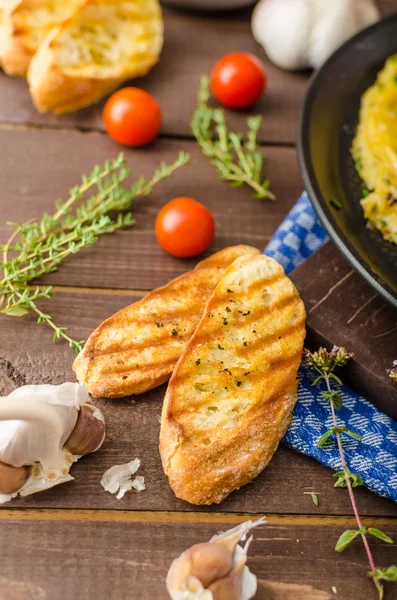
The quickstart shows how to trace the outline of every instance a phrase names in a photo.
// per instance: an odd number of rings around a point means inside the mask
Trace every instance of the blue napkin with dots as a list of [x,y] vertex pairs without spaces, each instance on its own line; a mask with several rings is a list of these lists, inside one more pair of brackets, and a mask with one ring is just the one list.
[[[337,412],[338,423],[363,436],[359,441],[342,434],[342,438],[346,462],[351,471],[360,475],[366,487],[372,491],[397,502],[397,422],[390,418],[353,390],[343,385],[340,390],[344,405]],[[311,385],[317,375],[302,364],[298,376],[299,382],[298,401],[295,408],[291,424],[283,440],[286,446],[314,458],[325,465],[337,471],[341,471],[341,464],[335,436],[330,437],[322,448],[317,448],[317,443],[322,434],[333,426],[329,403],[321,396],[319,387]],[[329,239],[314,210],[305,191],[274,235],[263,253],[277,260],[284,268],[287,274],[297,267]]]

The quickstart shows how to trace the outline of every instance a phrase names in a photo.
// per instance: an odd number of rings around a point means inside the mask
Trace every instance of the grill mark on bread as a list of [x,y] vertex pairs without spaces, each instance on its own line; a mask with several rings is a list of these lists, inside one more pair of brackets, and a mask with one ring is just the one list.
[[290,420],[296,399],[296,375],[303,347],[305,311],[301,300],[294,286],[274,260],[264,256],[241,257],[229,267],[205,308],[205,313],[174,370],[163,405],[160,440],[160,449],[164,470],[177,497],[195,504],[219,503],[231,492],[251,480],[268,464]]
[[[245,254],[260,255],[257,249],[244,245],[224,249],[198,264],[194,270],[181,276],[164,287],[154,291],[138,302],[120,311],[97,328],[87,341],[82,353],[77,357],[73,366],[78,380],[85,383],[90,393],[95,397],[121,397],[148,390],[164,382],[170,375],[185,345],[201,317],[204,305],[203,299],[207,299],[225,271],[236,258]],[[117,361],[133,361],[134,366],[117,365]],[[128,372],[128,379],[121,378]],[[134,335],[140,338],[133,342]],[[160,321],[164,327],[156,326]],[[118,340],[113,336],[119,336]]]

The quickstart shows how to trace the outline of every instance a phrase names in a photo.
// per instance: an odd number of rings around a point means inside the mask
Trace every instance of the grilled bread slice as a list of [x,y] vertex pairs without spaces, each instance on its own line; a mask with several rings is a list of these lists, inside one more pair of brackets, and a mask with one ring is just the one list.
[[232,491],[251,481],[270,461],[289,424],[297,396],[296,376],[301,357],[305,333],[305,308],[296,289],[279,264],[273,259],[261,255],[240,257],[229,268],[211,296],[198,327],[182,353],[170,379],[163,406],[160,439],[160,451],[164,470],[177,497],[194,504],[219,503]]
[[6,23],[8,23],[9,16],[14,8],[21,0],[0,0],[0,64],[6,37],[7,29]]
[[76,9],[82,2],[82,0],[22,0],[18,2],[14,0],[2,0],[7,6],[4,12],[3,27],[0,44],[0,57],[3,69],[8,75],[19,76],[26,76],[31,59],[43,41],[52,29],[70,17]]
[[91,104],[118,87],[126,80],[145,75],[158,60],[163,45],[163,22],[159,0],[88,0],[74,12],[73,16],[53,31],[40,46],[31,63],[28,74],[28,80],[33,101],[37,109],[42,112],[51,111],[58,113],[73,111]]
[[168,284],[149,293],[144,299],[123,309],[100,325],[89,338],[73,365],[78,380],[85,383],[93,397],[119,398],[148,391],[168,380],[177,361],[200,319],[205,305],[217,284],[227,269],[234,260],[245,254],[252,255],[259,254],[258,250],[249,246],[240,245],[221,250],[198,264],[194,270],[179,277]]

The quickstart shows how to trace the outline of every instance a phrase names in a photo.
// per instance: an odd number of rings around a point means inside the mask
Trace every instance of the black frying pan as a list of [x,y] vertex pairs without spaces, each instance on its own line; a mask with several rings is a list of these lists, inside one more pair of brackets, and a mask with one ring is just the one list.
[[[397,52],[397,13],[360,32],[347,42],[331,56],[314,77],[308,90],[301,115],[298,138],[298,156],[304,183],[318,216],[334,242],[356,270],[386,299],[397,308],[397,245],[384,241],[380,233],[367,228],[360,204],[363,183],[356,171],[350,150],[357,123],[361,95],[374,82],[377,73],[383,66],[387,57]],[[329,201],[334,197],[341,203],[341,210],[336,210]]]

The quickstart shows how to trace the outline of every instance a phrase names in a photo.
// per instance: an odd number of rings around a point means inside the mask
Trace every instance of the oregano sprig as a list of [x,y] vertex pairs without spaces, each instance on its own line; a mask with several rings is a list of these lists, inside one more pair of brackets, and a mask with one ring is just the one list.
[[357,529],[345,531],[339,538],[335,547],[336,552],[342,552],[357,538],[361,537],[366,551],[370,567],[368,574],[373,580],[379,595],[379,600],[384,597],[383,581],[397,581],[397,566],[391,566],[385,569],[376,568],[368,540],[369,536],[373,536],[389,544],[393,544],[393,540],[383,532],[376,528],[363,526],[359,513],[353,489],[363,484],[363,480],[359,475],[352,472],[347,465],[343,448],[342,433],[360,441],[362,437],[355,432],[348,430],[345,425],[338,423],[335,411],[343,407],[343,399],[339,388],[332,388],[331,383],[341,386],[343,381],[333,372],[338,368],[346,365],[353,355],[344,349],[335,346],[329,351],[322,347],[317,352],[304,351],[304,363],[319,374],[312,385],[325,385],[326,390],[321,390],[321,395],[330,405],[333,423],[333,427],[323,434],[318,441],[317,446],[321,448],[335,435],[339,453],[342,469],[333,475],[336,480],[333,487],[347,487],[357,525]]
[[188,163],[190,156],[182,151],[175,162],[169,166],[163,162],[150,179],[141,178],[130,187],[126,187],[126,180],[130,174],[122,153],[115,160],[107,161],[102,167],[96,166],[88,177],[83,174],[81,183],[71,189],[67,201],[56,201],[54,214],[44,214],[41,219],[29,221],[23,224],[7,223],[15,229],[7,243],[1,245],[2,253],[0,268],[3,272],[0,282],[0,314],[11,316],[23,316],[30,312],[36,313],[38,322],[50,326],[54,333],[54,341],[63,338],[78,352],[82,349],[83,341],[77,341],[68,336],[66,328],[56,325],[50,315],[42,311],[37,304],[39,300],[52,297],[52,286],[31,285],[43,275],[54,272],[67,257],[93,245],[101,235],[131,226],[135,220],[130,210],[136,197],[149,195],[154,185],[173,174],[178,168]]
[[264,163],[264,157],[257,144],[257,135],[262,122],[262,116],[250,116],[247,121],[248,130],[246,140],[238,133],[230,132],[227,127],[224,110],[220,108],[212,108],[208,103],[211,95],[210,90],[209,77],[203,76],[200,81],[200,86],[198,94],[198,105],[194,113],[190,124],[192,132],[204,155],[208,157],[212,165],[216,167],[220,179],[230,183],[232,187],[240,187],[245,184],[253,189],[256,197],[275,200],[275,196],[270,190],[270,180],[262,176],[262,171]]

